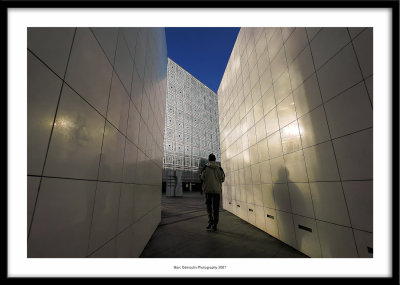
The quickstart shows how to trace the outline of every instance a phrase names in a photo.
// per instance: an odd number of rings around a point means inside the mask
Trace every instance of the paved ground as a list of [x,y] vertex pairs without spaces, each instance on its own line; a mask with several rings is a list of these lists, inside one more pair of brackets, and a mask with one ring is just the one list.
[[207,220],[206,207],[204,197],[198,192],[185,192],[183,197],[168,197],[162,196],[162,220],[140,257],[145,258],[296,258],[307,257],[305,255],[239,218],[229,212],[222,209],[220,211],[220,221],[216,232],[206,229],[208,218]]

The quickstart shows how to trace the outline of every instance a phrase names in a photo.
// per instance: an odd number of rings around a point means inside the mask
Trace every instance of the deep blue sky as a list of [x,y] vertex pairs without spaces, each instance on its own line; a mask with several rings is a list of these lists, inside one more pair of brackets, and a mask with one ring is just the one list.
[[198,79],[204,84],[216,93],[218,89],[237,36],[239,32],[240,28],[202,28],[193,28],[186,27],[182,28],[165,28],[166,34],[168,58],[170,58]]

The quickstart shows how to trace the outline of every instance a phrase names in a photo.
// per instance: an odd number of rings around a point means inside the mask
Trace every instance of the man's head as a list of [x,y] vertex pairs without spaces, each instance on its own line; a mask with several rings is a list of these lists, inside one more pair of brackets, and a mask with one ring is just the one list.
[[215,155],[211,153],[209,156],[209,161],[216,161],[216,159]]

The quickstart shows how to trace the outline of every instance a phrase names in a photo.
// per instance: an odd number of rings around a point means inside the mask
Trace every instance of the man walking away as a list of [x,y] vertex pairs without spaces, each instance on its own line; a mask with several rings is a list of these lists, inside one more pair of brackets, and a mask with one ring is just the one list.
[[220,195],[222,191],[222,184],[225,179],[225,175],[223,170],[216,162],[216,158],[214,154],[210,154],[208,163],[206,164],[201,173],[202,186],[202,190],[206,196],[206,201],[208,217],[209,218],[208,223],[207,229],[210,229],[212,226],[213,231],[217,231],[217,226],[219,219],[219,213]]

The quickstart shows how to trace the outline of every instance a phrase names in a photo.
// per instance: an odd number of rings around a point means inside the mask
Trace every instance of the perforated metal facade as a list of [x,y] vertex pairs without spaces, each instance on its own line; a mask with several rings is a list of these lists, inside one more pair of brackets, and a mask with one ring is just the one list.
[[182,171],[182,182],[199,182],[199,167],[207,160],[210,153],[215,153],[218,162],[220,159],[220,150],[219,131],[217,94],[211,90],[197,79],[176,63],[168,58],[167,79],[167,92],[164,145],[163,180],[165,181],[169,171],[174,170]]

